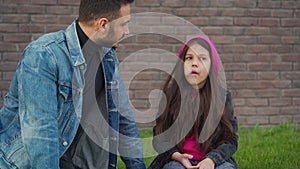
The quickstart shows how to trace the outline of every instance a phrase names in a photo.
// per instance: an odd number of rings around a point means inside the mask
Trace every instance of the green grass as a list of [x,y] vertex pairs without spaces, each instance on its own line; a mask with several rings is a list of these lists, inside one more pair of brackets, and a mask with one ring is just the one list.
[[[238,150],[235,154],[234,157],[236,160],[240,169],[296,169],[300,168],[300,129],[294,128],[287,124],[281,126],[268,129],[261,129],[257,126],[252,130],[247,130],[240,127],[239,132],[239,145]],[[143,147],[146,154],[153,154],[153,150],[149,140],[145,142],[143,140]],[[151,138],[152,134],[151,131],[141,131],[141,138]],[[155,157],[146,157],[145,160],[147,167]],[[118,169],[124,169],[126,168],[122,161],[119,158]]]

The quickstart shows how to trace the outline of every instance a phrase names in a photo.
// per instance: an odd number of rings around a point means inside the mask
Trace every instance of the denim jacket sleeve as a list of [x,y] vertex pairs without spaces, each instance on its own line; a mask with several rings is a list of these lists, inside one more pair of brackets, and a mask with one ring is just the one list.
[[227,90],[227,95],[225,108],[225,112],[231,123],[233,127],[234,133],[234,135],[230,142],[219,145],[218,147],[210,152],[206,155],[207,158],[211,158],[215,163],[216,167],[217,166],[225,162],[226,161],[228,161],[237,150],[238,146],[238,133],[237,135],[238,126],[236,117],[234,115],[234,110],[233,106],[231,93],[228,91]]
[[122,79],[120,79],[120,90],[119,88],[120,94],[120,115],[119,142],[120,146],[119,147],[119,151],[122,159],[126,165],[126,169],[146,169],[146,167],[144,163],[142,145],[139,133],[136,126],[134,114],[129,102],[125,87]]
[[20,63],[20,73],[18,77],[19,85],[19,100],[20,110],[19,108],[21,126],[22,138],[27,151],[33,169],[40,168],[48,168],[59,169],[59,141],[58,137],[57,104],[57,98],[56,73],[55,62],[54,60],[47,50],[47,46],[35,45],[30,45],[26,50]]

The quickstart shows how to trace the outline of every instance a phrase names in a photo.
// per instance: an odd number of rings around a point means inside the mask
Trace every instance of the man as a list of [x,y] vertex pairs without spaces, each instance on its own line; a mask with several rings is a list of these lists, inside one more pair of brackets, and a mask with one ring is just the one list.
[[4,100],[4,105],[0,112],[0,169],[23,168],[69,168],[107,168],[111,169],[116,168],[117,160],[117,153],[119,152],[128,169],[144,169],[142,148],[134,118],[128,99],[123,82],[120,77],[117,58],[115,54],[115,48],[120,40],[129,33],[128,24],[130,17],[130,5],[134,0],[81,0],[78,17],[66,30],[47,34],[28,45],[23,54],[8,92]]

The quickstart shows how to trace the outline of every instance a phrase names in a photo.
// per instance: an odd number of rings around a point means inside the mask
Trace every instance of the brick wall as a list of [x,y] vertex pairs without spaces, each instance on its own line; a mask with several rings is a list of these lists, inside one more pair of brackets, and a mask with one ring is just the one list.
[[[157,91],[163,83],[168,73],[172,68],[176,55],[183,40],[190,36],[195,34],[195,29],[199,30],[211,38],[216,45],[226,74],[227,86],[233,93],[235,109],[240,124],[246,127],[251,127],[257,123],[268,127],[282,123],[300,124],[300,28],[300,1],[294,0],[142,0],[136,0],[132,7],[133,19],[131,29],[132,35],[124,40],[118,49],[121,68],[131,101],[138,116],[138,122],[142,125],[150,125],[154,117]],[[65,28],[77,15],[79,0],[33,0],[29,1],[21,0],[0,0],[0,87],[0,106],[8,89],[18,61],[23,50],[28,43],[43,34]],[[141,12],[156,12],[144,15]]]

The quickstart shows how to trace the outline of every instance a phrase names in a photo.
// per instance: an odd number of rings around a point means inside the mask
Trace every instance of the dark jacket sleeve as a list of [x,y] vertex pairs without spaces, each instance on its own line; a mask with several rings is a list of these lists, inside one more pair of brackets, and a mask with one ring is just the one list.
[[216,166],[217,166],[227,161],[231,161],[232,159],[232,155],[237,151],[238,145],[238,133],[237,135],[238,129],[238,125],[237,120],[234,114],[234,110],[233,106],[231,93],[228,90],[227,92],[227,96],[225,106],[225,112],[231,123],[233,127],[234,133],[233,138],[228,142],[220,145],[215,149],[210,152],[205,156],[208,158],[210,158],[215,162]]
[[[177,152],[181,152],[179,148],[175,145],[176,146],[172,146],[172,143],[168,140],[171,140],[165,137],[160,137],[156,136],[155,131],[156,125],[153,129],[154,136],[152,142],[154,149],[157,151],[158,155],[152,162],[149,167],[148,169],[160,169],[168,162],[172,160],[171,157],[173,153]],[[167,148],[170,147],[172,148]]]

